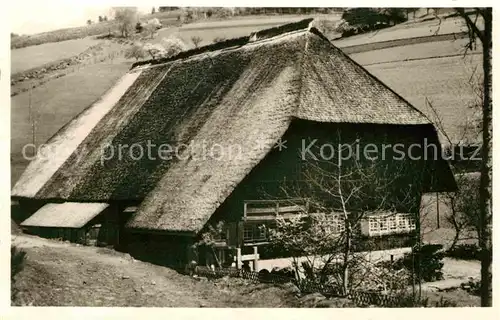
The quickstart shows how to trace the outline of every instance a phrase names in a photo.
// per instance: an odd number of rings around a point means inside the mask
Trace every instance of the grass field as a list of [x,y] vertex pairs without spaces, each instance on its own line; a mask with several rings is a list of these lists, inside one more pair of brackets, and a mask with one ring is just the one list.
[[15,49],[44,44],[49,43],[80,39],[85,37],[98,35],[112,31],[115,27],[114,21],[98,23],[90,25],[78,27],[61,29],[32,35],[26,35],[15,37],[11,39],[11,49]]
[[185,25],[178,27],[167,28],[160,30],[156,39],[150,42],[159,42],[163,37],[175,36],[180,38],[191,47],[192,45],[191,37],[196,36],[202,39],[201,45],[206,45],[211,44],[216,37],[220,37],[228,39],[246,36],[256,31],[277,26],[288,23],[302,20],[311,17],[321,17],[322,19],[339,20],[339,15],[297,15],[275,16],[236,17],[229,20],[215,21],[202,21]]
[[457,33],[466,31],[467,29],[462,19],[458,18],[451,18],[447,19],[442,19],[440,24],[439,20],[434,20],[417,23],[403,23],[390,28],[382,29],[377,31],[341,39],[335,41],[334,44],[339,47],[345,47],[375,42],[386,41],[415,37],[429,36],[437,34],[442,34]]
[[[130,67],[130,63],[110,64],[109,62],[87,66],[61,78],[55,79],[33,90],[31,94],[31,102],[36,124],[36,144],[42,144],[49,138],[61,127],[98,98],[118,80]],[[11,152],[12,170],[11,174],[12,182],[15,182],[29,161],[23,158],[21,152],[24,145],[31,143],[32,131],[29,119],[29,113],[30,95],[28,91],[11,98]]]
[[[458,39],[454,40],[407,45],[371,51],[350,54],[350,57],[359,63],[364,66],[368,66],[376,64],[399,61],[449,56],[463,55],[465,51],[464,47],[468,40],[466,39]],[[478,47],[476,51],[468,51],[468,54],[479,54],[483,51]]]
[[100,41],[90,38],[85,38],[83,39],[76,39],[59,42],[47,43],[35,46],[31,46],[23,48],[11,50],[11,74],[13,74],[37,67],[54,61],[71,57],[77,55],[85,50],[89,47],[98,43]]
[[377,77],[420,110],[427,114],[433,115],[426,104],[426,98],[429,99],[443,121],[444,128],[453,139],[460,139],[463,126],[468,119],[474,118],[474,109],[469,107],[477,101],[473,86],[469,83],[473,70],[477,67],[478,72],[482,71],[481,67],[482,55],[472,55],[465,58],[459,57],[453,57],[384,63],[367,66],[367,70]]

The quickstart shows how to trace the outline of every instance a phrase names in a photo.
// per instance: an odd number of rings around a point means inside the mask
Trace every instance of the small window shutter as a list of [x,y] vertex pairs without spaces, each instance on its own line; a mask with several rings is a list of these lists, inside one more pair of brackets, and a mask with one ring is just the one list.
[[227,223],[227,227],[228,233],[227,231],[228,236],[227,241],[228,246],[236,247],[238,243],[237,223],[235,222],[231,222],[233,223]]
[[361,234],[365,236],[369,236],[370,235],[369,230],[369,219],[367,218],[365,218],[360,220],[360,224]]

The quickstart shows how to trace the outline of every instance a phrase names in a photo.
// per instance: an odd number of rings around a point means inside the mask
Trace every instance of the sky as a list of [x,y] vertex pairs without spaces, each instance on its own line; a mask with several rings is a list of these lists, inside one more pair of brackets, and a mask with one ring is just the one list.
[[[18,34],[33,34],[62,28],[84,26],[87,20],[97,21],[99,15],[104,15],[111,16],[111,5],[106,5],[86,4],[82,1],[76,1],[72,3],[67,1],[46,1],[36,2],[19,0],[10,6],[10,12],[9,12],[11,31]],[[150,11],[152,7],[139,7],[139,11],[146,12]]]

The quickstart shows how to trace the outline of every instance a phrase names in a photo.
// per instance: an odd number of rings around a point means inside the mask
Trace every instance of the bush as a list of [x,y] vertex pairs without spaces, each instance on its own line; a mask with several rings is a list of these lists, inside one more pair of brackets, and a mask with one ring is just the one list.
[[217,43],[225,41],[227,39],[224,37],[217,37],[213,39],[213,43]]
[[15,246],[11,246],[11,280],[15,279],[14,278],[18,273],[22,271],[25,265],[26,257],[26,253],[24,250],[20,249]]
[[468,282],[464,283],[461,284],[461,288],[469,293],[473,295],[480,296],[481,281],[480,280],[476,280],[470,279]]
[[343,14],[341,23],[337,26],[336,31],[342,34],[342,37],[352,36],[353,35],[389,27],[392,23],[394,25],[408,20],[403,9],[399,8],[386,8],[382,9],[370,8],[353,8],[345,11]]
[[453,258],[467,260],[480,260],[480,249],[477,245],[473,244],[461,244],[455,246],[451,248],[446,252],[446,256]]
[[137,33],[141,33],[143,32],[144,28],[141,22],[137,22],[135,28]]
[[204,40],[201,37],[197,36],[192,36],[191,39],[192,43],[194,44],[195,48],[198,48],[199,44]]
[[140,59],[144,59],[146,56],[146,52],[144,49],[143,45],[139,43],[135,43],[137,44],[134,44],[127,49],[125,53],[125,58],[129,59],[132,58],[136,59],[136,61]]
[[442,296],[439,301],[438,301],[433,304],[430,303],[429,298],[425,297],[417,298],[415,299],[412,294],[406,293],[399,296],[398,302],[396,307],[430,307],[457,307],[457,304],[455,302],[445,299]]
[[16,247],[17,246],[11,246],[11,301],[14,301],[18,292],[13,284],[15,283],[15,279],[16,275],[20,273],[24,268],[26,260],[26,255],[27,255],[25,251]]
[[369,29],[372,29],[375,25],[380,24],[386,24],[388,21],[387,17],[373,8],[353,8],[345,11],[342,16],[342,19],[352,26],[361,26],[359,27],[365,26]]
[[407,18],[403,8],[387,8],[382,11],[382,13],[386,20],[393,23],[394,25],[407,21]]
[[155,59],[160,58],[165,50],[162,45],[157,43],[157,44],[146,43],[143,48],[146,53],[150,55],[152,59]]
[[442,261],[444,257],[445,253],[441,250],[443,246],[441,245],[432,244],[430,245],[424,245],[419,249],[415,247],[413,253],[408,253],[402,258],[396,261],[393,266],[396,269],[400,269],[403,267],[411,271],[415,270],[416,274],[420,273],[421,280],[428,282],[439,280],[443,279],[443,275],[441,270],[444,265]]
[[183,51],[187,50],[187,45],[179,38],[174,37],[170,37],[168,38],[163,38],[161,42],[162,45],[165,51],[161,54],[162,57],[166,57],[166,58],[174,56]]

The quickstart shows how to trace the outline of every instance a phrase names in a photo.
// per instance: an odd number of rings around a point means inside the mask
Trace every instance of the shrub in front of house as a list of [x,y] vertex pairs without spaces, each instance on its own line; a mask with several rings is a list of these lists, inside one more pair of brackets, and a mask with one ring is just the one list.
[[457,259],[468,260],[480,260],[480,250],[478,246],[474,244],[461,244],[455,246],[446,252],[446,256],[449,257]]
[[414,248],[413,253],[406,253],[403,258],[396,260],[392,265],[393,269],[398,270],[405,268],[413,272],[414,271],[416,275],[420,274],[421,281],[430,282],[444,279],[442,271],[443,264],[442,260],[446,254],[442,250],[443,245],[435,244],[427,244],[429,245],[424,245],[419,248]]

